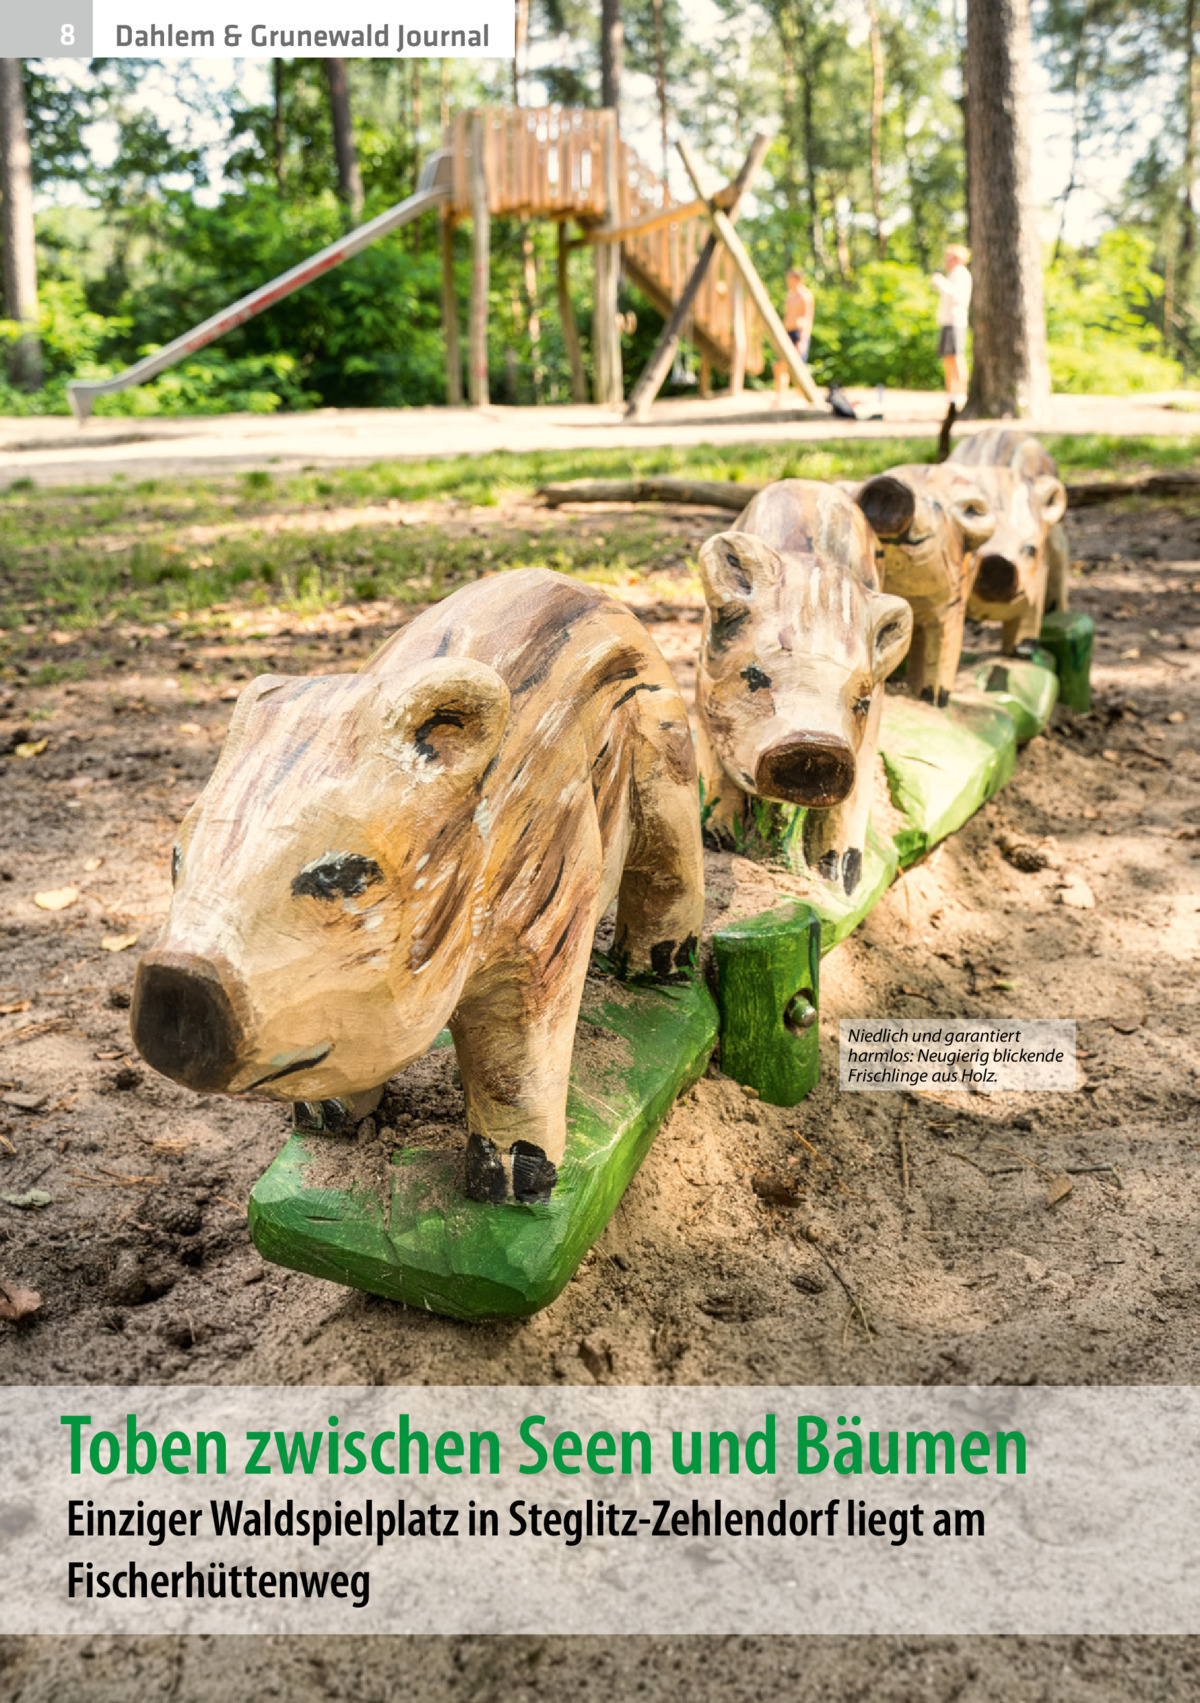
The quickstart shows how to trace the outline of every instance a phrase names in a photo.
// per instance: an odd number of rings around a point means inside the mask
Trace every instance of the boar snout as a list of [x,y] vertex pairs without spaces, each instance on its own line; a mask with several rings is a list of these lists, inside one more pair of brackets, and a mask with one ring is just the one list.
[[1017,565],[1010,558],[997,554],[990,554],[982,558],[974,585],[974,594],[988,602],[1009,602],[1016,598],[1020,590]]
[[761,756],[756,767],[755,787],[760,796],[808,807],[828,808],[843,801],[853,789],[856,773],[855,752],[845,739],[830,733],[799,733],[770,747]]
[[871,478],[863,487],[858,496],[858,503],[877,536],[884,541],[900,540],[909,532],[916,517],[917,499],[912,486],[887,474]]
[[139,961],[130,1016],[133,1040],[141,1056],[158,1072],[194,1090],[213,1092],[225,1089],[235,1073],[242,1051],[242,1030],[230,991],[232,972],[216,961],[187,953],[149,952]]

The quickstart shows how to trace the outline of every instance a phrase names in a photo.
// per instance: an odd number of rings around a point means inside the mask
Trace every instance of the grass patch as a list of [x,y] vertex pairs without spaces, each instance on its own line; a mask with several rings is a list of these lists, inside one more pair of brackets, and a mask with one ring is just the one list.
[[[169,479],[64,488],[14,481],[0,497],[0,651],[37,651],[38,637],[20,629],[47,624],[83,637],[102,623],[156,621],[169,611],[199,618],[215,605],[278,606],[302,612],[380,596],[418,603],[438,598],[483,573],[539,565],[590,579],[611,580],[686,561],[688,549],[670,522],[652,508],[605,517],[604,536],[569,519],[539,531],[510,524],[482,527],[461,509],[494,505],[507,494],[528,495],[542,482],[590,476],[625,477],[671,474],[759,483],[782,477],[861,478],[903,461],[932,460],[933,438],[891,438],[809,443],[507,453],[282,474],[258,471],[214,479]],[[1112,477],[1195,466],[1200,438],[1134,438],[1095,434],[1045,439],[1067,479],[1101,472]],[[457,512],[451,524],[377,525],[371,517],[340,531],[257,527],[266,515],[296,518],[393,501],[452,501]],[[192,528],[229,527],[228,533],[196,543]],[[43,665],[58,679],[77,677],[65,661]]]

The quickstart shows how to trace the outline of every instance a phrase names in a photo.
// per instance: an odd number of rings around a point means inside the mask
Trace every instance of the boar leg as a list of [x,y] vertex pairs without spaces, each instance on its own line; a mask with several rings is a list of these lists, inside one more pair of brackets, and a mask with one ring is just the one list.
[[703,852],[691,738],[685,726],[666,741],[643,737],[635,750],[630,806],[630,844],[619,889],[613,957],[632,974],[651,974],[658,981],[679,981],[691,975],[701,929],[704,905]]
[[1066,612],[1068,608],[1069,547],[1064,527],[1060,521],[1052,527],[1047,536],[1045,548],[1047,575],[1045,606],[1047,610]]
[[919,626],[915,623],[906,676],[914,696],[942,707],[948,701],[958,669],[963,640],[966,606],[964,599],[921,616]]
[[468,1132],[466,1191],[471,1198],[498,1202],[511,1197],[524,1202],[547,1199],[556,1182],[566,1140],[566,1102],[576,1026],[598,916],[594,906],[579,908],[566,928],[563,947],[545,967],[518,961],[505,981],[493,981],[460,1004],[450,1021],[464,1090]]
[[745,812],[745,792],[724,770],[710,741],[703,718],[698,715],[695,733],[696,755],[700,778],[702,807],[702,828],[705,841],[719,849],[734,847],[738,842],[738,829]]
[[804,849],[806,860],[826,880],[852,896],[861,878],[865,851],[866,832],[874,786],[874,768],[885,694],[881,688],[876,688],[856,759],[855,782],[851,792],[840,804],[827,809],[809,809],[804,822]]
[[1017,614],[1002,625],[1002,652],[1010,656],[1018,654],[1018,647],[1024,643],[1029,649],[1032,641],[1036,641],[1041,628],[1041,612],[1037,606],[1024,603]]

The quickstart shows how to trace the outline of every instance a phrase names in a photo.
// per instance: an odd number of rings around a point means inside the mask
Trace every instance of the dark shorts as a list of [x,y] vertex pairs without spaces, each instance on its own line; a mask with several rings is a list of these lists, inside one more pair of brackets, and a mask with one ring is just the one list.
[[940,328],[938,351],[939,358],[954,357],[960,357],[964,354],[965,334],[961,329],[952,325],[945,325]]
[[801,328],[793,328],[788,331],[789,338],[797,349],[801,361],[807,361],[810,341],[810,334],[805,334]]

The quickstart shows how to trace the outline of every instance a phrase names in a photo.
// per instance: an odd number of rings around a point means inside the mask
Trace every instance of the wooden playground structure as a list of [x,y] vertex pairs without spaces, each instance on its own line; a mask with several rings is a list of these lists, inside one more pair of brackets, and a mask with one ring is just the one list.
[[823,407],[816,385],[785,330],[734,226],[739,204],[761,166],[769,139],[757,135],[737,178],[714,194],[704,192],[697,163],[683,139],[677,146],[696,193],[694,200],[680,204],[620,137],[615,109],[485,107],[457,113],[446,127],[442,148],[425,162],[416,193],[108,380],[75,380],[67,387],[72,409],[82,424],[97,398],[146,381],[426,212],[436,211],[440,218],[447,403],[463,402],[463,365],[454,259],[454,231],[459,222],[471,222],[472,262],[467,338],[467,400],[476,408],[489,404],[488,315],[491,217],[550,220],[557,225],[557,302],[575,401],[588,401],[583,353],[568,285],[571,250],[588,247],[594,258],[593,401],[615,407],[625,402],[617,299],[622,270],[666,317],[662,337],[624,407],[627,418],[644,418],[664,382],[683,338],[689,338],[700,354],[700,395],[709,395],[713,369],[726,372],[733,394],[764,367],[764,336],[810,403]]

